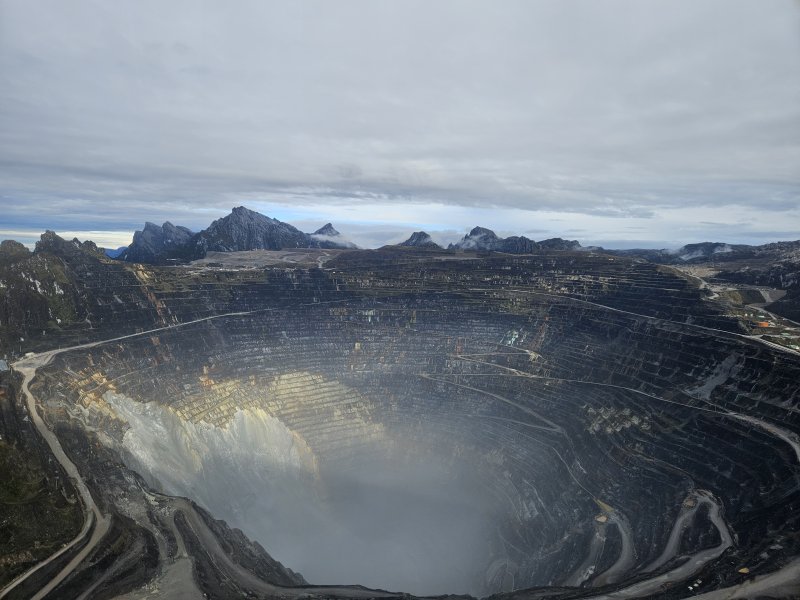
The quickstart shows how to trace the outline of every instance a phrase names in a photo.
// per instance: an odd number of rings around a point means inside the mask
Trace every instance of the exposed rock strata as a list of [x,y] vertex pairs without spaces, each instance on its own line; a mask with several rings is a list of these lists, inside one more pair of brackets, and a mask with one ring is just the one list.
[[[161,564],[175,564],[177,540],[205,551],[200,533],[185,527],[189,520],[173,512],[169,521],[156,508],[170,500],[155,500],[150,487],[175,492],[167,464],[146,466],[147,449],[140,444],[137,457],[130,439],[137,433],[137,415],[149,414],[189,446],[172,446],[183,466],[199,447],[212,448],[220,435],[237,451],[254,446],[245,415],[259,415],[259,431],[294,449],[280,455],[309,478],[304,497],[328,512],[334,523],[357,529],[359,516],[348,513],[359,473],[410,473],[405,481],[422,482],[431,474],[450,472],[450,481],[427,485],[446,492],[431,498],[455,513],[457,497],[473,503],[489,518],[478,556],[455,553],[473,539],[453,541],[450,554],[458,554],[467,575],[450,564],[427,580],[428,587],[459,581],[475,594],[555,586],[546,591],[514,592],[514,597],[568,597],[580,592],[567,586],[606,586],[605,591],[638,589],[682,596],[741,583],[745,565],[753,576],[777,569],[799,554],[796,408],[800,399],[800,361],[739,334],[738,324],[704,299],[703,291],[667,268],[590,253],[543,253],[529,256],[474,256],[391,251],[348,253],[326,263],[326,270],[293,268],[248,273],[114,271],[106,291],[101,279],[92,292],[99,299],[112,294],[113,277],[132,276],[137,283],[123,304],[144,328],[166,327],[148,334],[60,355],[40,372],[34,387],[64,444],[107,510],[156,539]],[[261,498],[232,497],[227,508],[209,495],[200,500],[216,516],[229,509],[226,518],[273,553],[247,508],[253,505],[268,514]],[[238,595],[248,586],[240,581],[229,589],[214,568],[215,558],[199,559],[206,575],[197,581],[205,592]],[[427,560],[436,560],[440,549],[415,548]],[[133,540],[111,561],[124,561]],[[96,318],[106,310],[100,303],[91,314]],[[225,312],[240,314],[198,321]],[[179,492],[191,495],[192,481]],[[137,468],[149,483],[131,474]],[[386,482],[394,494],[403,488]]]

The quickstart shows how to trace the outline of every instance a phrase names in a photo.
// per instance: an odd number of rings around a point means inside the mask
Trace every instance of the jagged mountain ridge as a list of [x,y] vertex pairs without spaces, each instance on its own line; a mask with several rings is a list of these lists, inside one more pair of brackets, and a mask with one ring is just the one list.
[[[202,258],[210,251],[227,252],[258,249],[275,250],[298,248],[354,249],[357,245],[346,241],[330,222],[312,233],[305,233],[291,225],[240,206],[233,209],[229,215],[213,222],[207,229],[194,234],[190,229],[167,222],[160,226],[147,222],[142,230],[135,233],[132,243],[126,248],[119,249],[117,257],[113,251],[109,256],[128,262],[158,264]],[[478,226],[474,228],[459,241],[448,245],[448,250],[463,251],[493,251],[520,254],[535,252],[539,250],[594,250],[616,255],[639,258],[663,264],[692,264],[710,260],[726,262],[752,258],[782,260],[800,253],[800,242],[781,242],[756,246],[718,242],[704,242],[688,244],[676,250],[660,249],[636,249],[616,250],[597,247],[583,248],[578,241],[552,238],[537,242],[524,236],[500,237],[490,229]],[[441,248],[425,231],[414,232],[401,246],[435,249]]]
[[560,238],[553,238],[537,242],[524,236],[512,236],[505,238],[501,238],[492,230],[482,227],[475,227],[459,241],[448,246],[449,250],[465,250],[494,251],[518,254],[530,253],[539,250],[577,250],[581,248],[580,243],[574,240],[564,240]]
[[309,236],[291,225],[239,206],[233,209],[230,215],[216,220],[206,229],[200,232],[189,244],[191,248],[191,258],[202,258],[210,251],[226,252],[258,249],[277,250],[289,248],[314,247]]
[[[357,249],[356,245],[342,237],[341,233],[328,223],[312,233],[305,233],[291,225],[240,206],[225,217],[216,220],[207,228],[194,234],[189,229],[166,222],[160,227],[150,222],[146,223],[144,229],[135,233],[132,244],[117,257],[127,262],[136,262],[152,264],[164,264],[176,261],[188,261],[203,258],[210,252],[230,252],[252,250],[281,250],[294,248]],[[512,236],[502,239],[492,230],[482,227],[475,227],[461,240],[448,246],[448,250],[475,251],[494,251],[518,254],[524,254],[542,250],[576,250],[582,248],[578,241],[553,238],[537,242],[523,236]],[[433,250],[444,249],[433,241],[425,231],[413,232],[409,239],[399,245]]]
[[119,258],[128,262],[142,262],[147,263],[158,262],[163,259],[172,258],[174,254],[180,254],[183,248],[191,239],[194,234],[190,229],[180,226],[176,226],[168,221],[160,226],[150,222],[146,222],[143,230],[135,232],[131,245],[120,253]]
[[240,206],[233,209],[230,214],[215,221],[207,228],[195,234],[187,228],[166,222],[160,227],[150,222],[146,223],[144,229],[135,233],[131,245],[119,255],[119,260],[152,264],[164,264],[169,262],[194,260],[205,257],[208,252],[231,252],[249,250],[280,250],[292,248],[356,249],[356,245],[344,239],[338,231],[329,223],[311,234],[305,233],[291,225]]

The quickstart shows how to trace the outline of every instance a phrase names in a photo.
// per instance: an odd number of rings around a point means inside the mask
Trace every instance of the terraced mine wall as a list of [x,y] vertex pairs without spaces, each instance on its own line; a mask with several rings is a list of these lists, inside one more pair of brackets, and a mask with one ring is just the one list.
[[[353,295],[381,295],[417,290],[438,292],[467,287],[484,289],[483,299],[491,300],[494,292],[515,286],[590,300],[597,299],[619,309],[651,311],[653,316],[735,330],[736,323],[719,315],[719,310],[697,301],[699,296],[693,285],[666,267],[627,259],[587,253],[555,252],[526,256],[424,253],[398,250],[349,252],[325,264],[325,270],[292,265],[266,269],[253,268],[230,270],[206,266],[158,267],[118,262],[47,233],[33,255],[9,264],[0,262],[0,355],[10,359],[28,352],[68,346],[171,325],[223,313],[331,300],[341,301]],[[661,296],[658,304],[647,299],[654,294]]]
[[[661,575],[656,591],[672,598],[685,595],[687,577],[698,591],[739,584],[747,575],[777,570],[798,553],[797,412],[800,366],[798,358],[737,334],[737,325],[687,281],[663,267],[599,255],[563,253],[522,257],[370,252],[346,254],[318,269],[281,269],[242,274],[156,270],[144,292],[163,330],[59,355],[39,372],[32,389],[45,401],[46,416],[105,507],[148,529],[153,521],[130,507],[148,490],[188,497],[263,545],[270,554],[314,583],[356,583],[417,593],[499,593],[541,586],[560,586],[551,596],[585,595],[585,588],[617,589]],[[236,286],[212,285],[210,276],[237,280]],[[206,320],[225,311],[244,313]]]

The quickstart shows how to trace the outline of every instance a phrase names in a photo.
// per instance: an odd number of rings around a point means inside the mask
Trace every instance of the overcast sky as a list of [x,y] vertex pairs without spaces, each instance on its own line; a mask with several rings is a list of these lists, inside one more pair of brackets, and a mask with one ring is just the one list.
[[800,3],[790,0],[714,0],[380,1],[180,1],[0,0],[0,237],[30,241],[46,228],[113,246],[126,244],[145,221],[169,221],[198,230],[242,204],[310,231],[329,221],[360,245],[372,246],[405,238],[414,229],[425,229],[441,240],[454,239],[476,224],[537,239],[559,236],[610,247],[675,245],[704,240],[752,243],[800,238]]

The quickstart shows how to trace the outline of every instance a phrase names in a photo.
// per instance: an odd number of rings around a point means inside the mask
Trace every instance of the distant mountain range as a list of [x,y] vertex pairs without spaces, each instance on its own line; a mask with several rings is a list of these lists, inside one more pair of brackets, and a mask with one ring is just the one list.
[[[293,226],[240,206],[233,209],[230,214],[211,223],[209,227],[196,233],[185,227],[174,225],[168,221],[161,226],[148,222],[141,231],[136,231],[130,246],[106,251],[107,256],[130,262],[164,264],[189,261],[205,257],[208,252],[227,252],[262,249],[277,250],[296,248],[357,249],[356,245],[346,239],[329,223],[311,233],[305,233]],[[500,237],[492,230],[482,227],[475,227],[459,241],[449,244],[447,249],[436,243],[427,232],[418,231],[396,246],[436,251],[461,252],[465,251],[496,252],[523,254],[540,251],[591,251],[642,259],[663,264],[687,264],[712,262],[732,262],[751,259],[785,260],[788,256],[797,261],[800,253],[800,242],[781,242],[756,246],[718,242],[705,242],[686,245],[676,250],[658,249],[640,249],[610,250],[595,246],[584,247],[577,241],[557,238],[535,241],[523,236]]]
[[[475,227],[459,241],[449,245],[447,249],[451,251],[493,251],[516,254],[522,254],[534,252],[540,250],[577,250],[582,247],[577,241],[554,238],[537,242],[523,236],[513,236],[501,239],[494,231],[481,227]],[[422,248],[436,250],[445,250],[441,246],[435,243],[427,232],[421,231],[414,233],[405,241],[398,246]]]
[[130,246],[116,256],[122,261],[161,264],[177,261],[189,261],[205,257],[208,252],[229,252],[260,249],[269,250],[278,250],[290,248],[305,248],[356,249],[356,245],[348,241],[329,223],[312,233],[304,233],[291,225],[242,207],[235,207],[228,216],[216,220],[207,228],[197,233],[183,227],[167,222],[160,226],[147,222],[142,231],[137,231]]
[[[36,277],[47,278],[50,271],[61,277],[61,259],[68,260],[76,269],[91,271],[109,255],[120,254],[116,260],[152,264],[169,264],[188,261],[205,256],[210,251],[226,252],[239,250],[305,248],[355,248],[329,223],[309,234],[289,225],[239,206],[229,215],[213,222],[207,229],[196,233],[168,222],[160,226],[150,223],[136,233],[130,247],[110,251],[99,248],[92,241],[66,240],[51,231],[43,233],[33,252],[18,242],[7,240],[0,243],[0,298],[11,289],[36,288],[34,281],[20,276],[21,265],[45,269]],[[762,286],[786,291],[770,304],[770,311],[800,322],[800,241],[777,242],[756,246],[718,242],[705,242],[686,245],[676,250],[633,249],[627,250],[607,250],[597,247],[582,247],[578,242],[556,238],[537,242],[521,236],[502,238],[489,229],[476,227],[459,241],[444,248],[438,244],[425,231],[417,231],[401,244],[385,247],[382,255],[396,256],[398,252],[436,253],[489,252],[520,253],[565,252],[591,252],[670,265],[703,268],[700,276],[717,285]],[[23,299],[15,309],[23,321],[26,309],[31,311],[36,299]],[[66,321],[72,313],[65,308],[49,317]],[[57,286],[53,285],[52,293],[60,297]],[[49,263],[47,256],[55,256],[59,259]]]
[[581,248],[580,242],[572,240],[564,240],[560,238],[553,238],[537,242],[523,236],[513,236],[505,238],[500,238],[491,230],[481,227],[475,227],[459,241],[448,246],[449,249],[460,250],[472,250],[495,251],[519,254],[533,252],[539,250],[577,250]]
[[[277,250],[297,248],[357,249],[356,245],[346,239],[329,223],[312,233],[305,233],[291,225],[242,207],[237,207],[227,216],[214,221],[208,228],[196,233],[184,227],[167,222],[160,226],[147,222],[142,230],[135,232],[131,246],[107,251],[108,256],[129,262],[156,264],[190,261],[205,257],[210,252],[227,252],[262,249]],[[500,237],[490,230],[482,227],[475,227],[459,241],[448,246],[447,251],[493,251],[520,254],[543,250],[578,250],[582,246],[576,241],[557,238],[537,242],[522,236]],[[398,246],[441,251],[446,250],[434,241],[428,233],[422,231],[414,233]]]
[[635,257],[663,264],[686,264],[712,262],[731,262],[749,259],[785,259],[792,256],[796,259],[800,259],[800,241],[779,242],[755,246],[739,244],[729,244],[721,242],[705,242],[689,244],[675,250],[657,249],[601,250],[614,255]]

